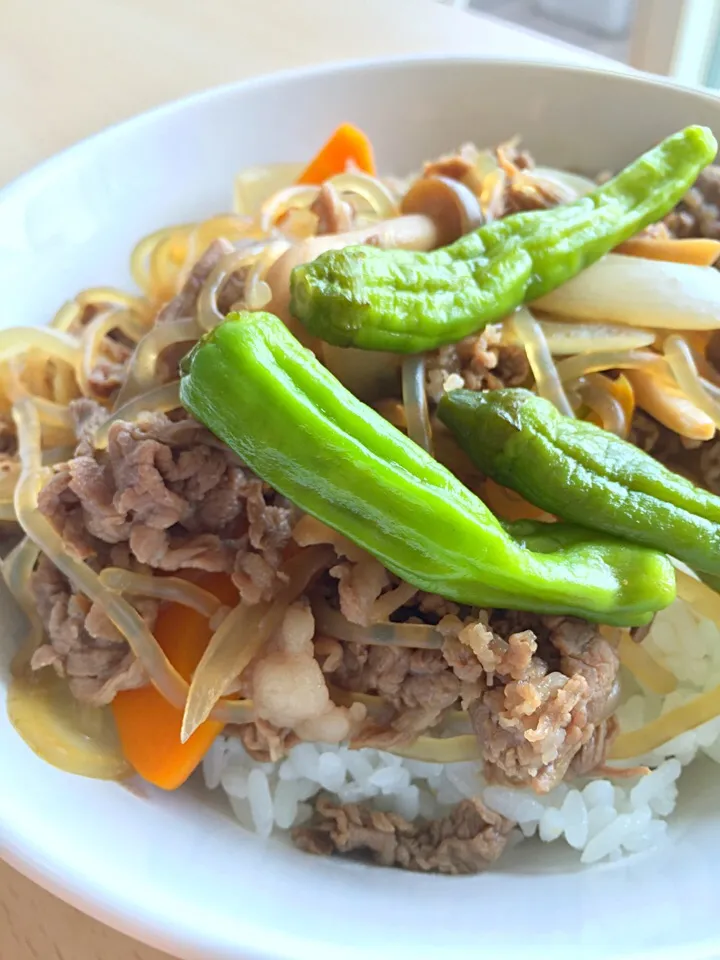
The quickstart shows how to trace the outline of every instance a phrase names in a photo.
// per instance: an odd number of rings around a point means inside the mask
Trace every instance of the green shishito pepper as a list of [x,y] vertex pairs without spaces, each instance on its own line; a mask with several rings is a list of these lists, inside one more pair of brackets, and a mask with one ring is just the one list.
[[312,334],[333,344],[400,353],[422,352],[456,341],[511,313],[514,309],[557,288],[639,230],[661,218],[675,206],[716,153],[717,142],[708,128],[694,126],[675,134],[636,160],[616,177],[575,202],[549,210],[521,213],[487,224],[445,248],[426,253],[358,246],[327,252],[309,264],[296,267],[291,274],[291,311]]
[[524,547],[488,510],[485,505],[438,462],[345,389],[275,316],[258,312],[232,315],[198,343],[184,362],[180,390],[182,404],[245,461],[265,481],[306,511],[361,545],[401,578],[420,588],[466,604],[571,614],[611,624],[638,625],[648,622],[654,612],[670,603],[674,596],[674,573],[666,556],[571,526],[555,525],[549,537],[523,524],[520,537],[539,544],[537,552]]
[[450,428],[462,448],[483,471],[499,483],[514,490],[534,504],[558,517],[669,553],[699,571],[720,575],[720,499],[666,468],[637,447],[591,423],[562,416],[551,403],[523,389],[506,389],[481,393],[463,390],[454,391],[442,397],[438,409],[439,418]]

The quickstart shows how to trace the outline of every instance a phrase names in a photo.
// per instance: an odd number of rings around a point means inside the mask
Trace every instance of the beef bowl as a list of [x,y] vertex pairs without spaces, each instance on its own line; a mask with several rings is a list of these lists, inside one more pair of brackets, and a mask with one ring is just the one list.
[[7,776],[0,797],[0,851],[13,866],[78,908],[180,958],[304,960],[392,951],[398,957],[551,954],[555,957],[708,957],[720,952],[714,865],[720,850],[720,622],[718,524],[720,517],[720,168],[715,166],[720,100],[640,75],[520,63],[431,58],[341,65],[263,78],[189,98],[110,129],[47,162],[0,192],[0,280],[6,308],[0,336],[0,513],[6,534],[0,653],[0,747]]

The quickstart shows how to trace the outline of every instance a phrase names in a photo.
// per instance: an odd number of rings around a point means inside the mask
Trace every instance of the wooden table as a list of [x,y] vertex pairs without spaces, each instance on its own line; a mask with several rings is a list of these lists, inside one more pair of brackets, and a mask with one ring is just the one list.
[[[62,148],[106,126],[167,101],[204,88],[287,67],[341,59],[434,52],[608,65],[602,58],[489,18],[468,14],[424,0],[205,0],[76,0],[3,0],[0,9],[0,186]],[[0,960],[161,960],[166,956],[116,933],[60,902],[0,862]]]

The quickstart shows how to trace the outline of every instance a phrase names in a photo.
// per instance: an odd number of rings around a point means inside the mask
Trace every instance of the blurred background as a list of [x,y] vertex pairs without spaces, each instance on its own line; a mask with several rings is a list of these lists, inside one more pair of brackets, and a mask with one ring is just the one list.
[[485,14],[647,71],[664,74],[685,83],[720,89],[720,2],[716,0],[444,0],[450,5]]

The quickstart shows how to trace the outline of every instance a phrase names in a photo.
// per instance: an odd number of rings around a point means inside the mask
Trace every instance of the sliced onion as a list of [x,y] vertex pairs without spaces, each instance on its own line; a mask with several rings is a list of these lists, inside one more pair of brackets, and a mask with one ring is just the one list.
[[234,208],[238,214],[252,217],[256,217],[259,213],[263,203],[269,198],[278,192],[292,185],[305,167],[300,163],[274,163],[244,169],[235,177],[234,194]]
[[131,775],[133,771],[123,755],[111,710],[107,707],[99,708],[82,703],[73,696],[66,680],[57,676],[54,670],[48,668],[37,674],[13,678],[9,688],[7,702],[8,716],[12,725],[25,742],[41,759],[66,772],[95,779],[118,780]]
[[668,363],[679,385],[689,400],[712,420],[716,427],[720,427],[720,402],[712,397],[704,387],[688,344],[679,336],[674,335],[667,338],[664,345],[664,353]]
[[630,425],[622,405],[610,390],[606,389],[604,383],[608,379],[599,374],[590,374],[580,382],[578,389],[582,401],[596,415],[602,428],[623,438],[628,435]]
[[391,190],[377,178],[359,171],[345,172],[331,177],[327,182],[334,187],[341,194],[354,194],[362,198],[368,205],[378,220],[389,219],[399,216],[399,207]]
[[120,421],[135,422],[141,414],[149,412],[168,412],[181,406],[179,395],[179,380],[155,388],[137,396],[125,404],[116,409],[108,419],[98,427],[93,437],[93,444],[96,449],[106,449],[109,431],[113,423]]
[[211,639],[194,674],[184,711],[181,738],[185,743],[202,722],[207,719],[216,703],[225,694],[281,623],[288,606],[302,594],[315,575],[332,561],[334,554],[330,547],[309,547],[283,564],[281,573],[288,579],[272,600],[251,605],[243,601],[227,616]]
[[415,443],[426,451],[432,454],[432,436],[425,384],[425,358],[423,354],[417,354],[406,357],[402,364],[402,394],[407,424],[407,434]]
[[363,350],[354,348],[339,347],[323,342],[321,346],[323,362],[336,378],[356,396],[365,402],[372,402],[396,392],[401,358],[399,354]]
[[655,332],[626,326],[585,323],[578,323],[570,321],[559,322],[543,318],[539,323],[552,355],[571,355],[585,352],[635,350],[654,344],[656,336]]
[[652,351],[603,351],[582,354],[562,360],[557,365],[557,372],[560,379],[563,383],[578,379],[592,373],[616,369],[631,369],[654,370],[671,380],[669,368],[665,359]]
[[472,734],[464,734],[445,738],[424,735],[415,739],[412,743],[385,748],[389,752],[405,758],[431,763],[451,763],[481,759],[481,753],[477,738]]
[[375,623],[369,626],[361,626],[350,622],[338,611],[321,602],[317,602],[312,605],[318,632],[345,642],[374,645],[395,646],[416,649],[441,649],[444,641],[442,634],[433,626],[425,624],[383,622]]
[[676,569],[676,582],[678,596],[698,614],[720,625],[720,595],[696,577],[692,576],[680,569]]
[[617,651],[621,663],[643,687],[652,692],[661,696],[665,696],[673,692],[677,687],[677,677],[655,660],[645,647],[640,643],[635,643],[628,630],[623,630],[621,636]]
[[33,653],[42,642],[43,634],[43,627],[38,614],[37,605],[31,589],[31,579],[40,551],[36,544],[26,536],[7,554],[2,563],[2,575],[8,589],[28,619],[30,630],[13,661],[13,672],[20,672],[28,663]]
[[53,329],[67,333],[81,319],[83,309],[76,299],[65,302],[60,308],[48,325],[49,329]]
[[511,321],[517,337],[524,346],[535,381],[538,395],[550,401],[565,416],[574,417],[574,413],[566,395],[540,325],[527,308],[521,308],[512,316]]
[[197,322],[193,319],[185,319],[176,321],[157,324],[139,341],[128,363],[125,381],[115,401],[118,407],[123,406],[138,394],[151,390],[157,377],[157,364],[160,354],[169,347],[177,343],[192,342],[199,338],[200,332]]
[[542,166],[538,166],[529,174],[543,181],[548,181],[559,186],[567,192],[568,201],[574,199],[590,192],[597,188],[597,183],[587,177],[555,168]]
[[417,588],[412,585],[402,581],[397,587],[381,595],[373,604],[371,618],[373,622],[378,622],[387,621],[394,612],[407,604],[415,597],[418,592]]
[[258,218],[259,228],[266,234],[271,234],[281,218],[290,210],[309,208],[317,197],[319,188],[315,186],[292,185],[275,192],[266,200],[262,203]]
[[639,327],[678,330],[710,330],[720,328],[720,271],[707,267],[609,254],[554,291],[535,301],[535,306],[550,313],[568,316],[578,320],[619,323]]
[[[329,684],[328,689],[333,702],[341,706],[350,707],[356,703],[362,704],[366,709],[367,715],[376,718],[382,717],[383,714],[394,711],[395,707],[382,696],[361,692],[351,691]],[[456,723],[469,722],[469,717],[467,711],[452,708],[445,711],[443,715],[445,719]]]
[[78,339],[61,330],[47,327],[15,327],[0,330],[0,360],[4,360],[32,350],[37,350],[55,359],[63,360],[76,370],[81,361],[81,347]]
[[216,613],[221,605],[219,600],[210,592],[189,581],[179,577],[153,576],[135,573],[116,567],[107,567],[100,572],[100,581],[110,589],[122,593],[139,596],[156,598],[190,607],[208,619]]
[[202,331],[208,331],[224,321],[225,317],[217,307],[217,297],[221,289],[232,274],[244,268],[248,268],[253,265],[264,248],[262,244],[254,244],[240,250],[227,253],[215,267],[203,285],[198,296],[197,321]]
[[186,238],[194,224],[185,224],[166,228],[156,231],[140,240],[136,245],[131,253],[130,260],[130,269],[134,282],[146,294],[151,294],[153,290],[150,267],[150,258],[158,246],[173,236]]
[[689,400],[684,392],[673,382],[669,382],[664,376],[652,369],[644,370],[627,370],[626,375],[633,388],[638,406],[671,430],[681,436],[696,440],[709,440],[715,435],[715,424],[705,413]]

